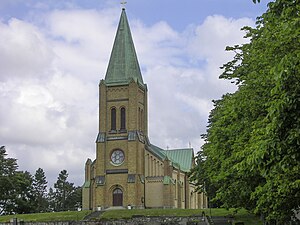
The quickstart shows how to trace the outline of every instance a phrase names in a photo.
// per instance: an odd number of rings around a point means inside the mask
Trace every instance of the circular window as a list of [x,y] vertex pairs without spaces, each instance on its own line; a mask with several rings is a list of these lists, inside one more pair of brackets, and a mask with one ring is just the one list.
[[111,160],[113,164],[114,162],[114,164],[118,165],[122,163],[123,163],[124,159],[125,159],[124,152],[121,150],[114,150],[111,155]]

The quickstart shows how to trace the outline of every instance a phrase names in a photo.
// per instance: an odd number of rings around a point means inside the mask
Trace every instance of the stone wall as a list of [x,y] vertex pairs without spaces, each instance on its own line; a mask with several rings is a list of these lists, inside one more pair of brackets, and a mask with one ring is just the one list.
[[0,225],[198,225],[203,224],[202,219],[203,218],[199,216],[189,217],[178,217],[174,216],[170,217],[152,217],[136,216],[131,219],[110,220],[90,221],[76,221],[54,222],[18,222],[17,224],[11,223],[0,223]]

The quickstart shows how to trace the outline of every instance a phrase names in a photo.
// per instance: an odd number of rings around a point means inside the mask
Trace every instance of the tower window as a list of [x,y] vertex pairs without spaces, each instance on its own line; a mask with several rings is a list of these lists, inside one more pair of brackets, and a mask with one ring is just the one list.
[[111,162],[115,165],[119,165],[123,163],[125,158],[124,152],[122,150],[118,149],[116,150],[114,150],[111,155]]
[[111,110],[111,129],[112,131],[116,130],[116,110],[117,109],[113,108]]
[[123,106],[121,109],[121,125],[120,130],[126,130],[126,110]]

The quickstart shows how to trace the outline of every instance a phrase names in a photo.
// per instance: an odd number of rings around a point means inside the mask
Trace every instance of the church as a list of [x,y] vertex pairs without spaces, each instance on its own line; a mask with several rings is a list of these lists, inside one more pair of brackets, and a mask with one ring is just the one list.
[[195,165],[193,148],[173,149],[166,150],[152,144],[148,137],[148,112],[147,95],[148,89],[143,80],[125,10],[123,7],[105,78],[99,85],[99,131],[96,140],[96,160],[87,159],[85,166],[85,180],[82,190],[82,208],[91,210],[104,209],[112,207],[145,208],[177,208],[194,209],[207,207],[207,197],[202,193],[198,193],[194,184],[189,182],[188,173]]

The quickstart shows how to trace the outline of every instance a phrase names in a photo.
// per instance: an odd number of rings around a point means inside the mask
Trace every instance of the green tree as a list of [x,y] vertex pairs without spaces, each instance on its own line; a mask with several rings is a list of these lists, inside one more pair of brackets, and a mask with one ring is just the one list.
[[[270,10],[262,17],[263,26],[265,26],[262,39],[258,44],[262,45],[262,40],[269,40],[267,46],[270,57],[270,65],[272,65],[268,75],[272,78],[273,83],[270,93],[270,99],[266,103],[267,110],[268,114],[264,122],[265,126],[255,132],[263,135],[257,135],[253,144],[253,156],[254,160],[258,161],[257,166],[261,174],[266,180],[265,185],[258,186],[252,197],[258,199],[256,211],[260,211],[271,219],[282,220],[293,214],[292,210],[300,208],[300,156],[299,152],[300,146],[300,118],[299,114],[300,106],[300,19],[299,15],[300,11],[300,0],[286,1],[281,0],[270,4]],[[257,160],[260,158],[264,160]]]
[[245,27],[246,37],[250,39],[250,43],[239,46],[230,47],[226,49],[236,52],[234,59],[223,66],[224,72],[220,78],[232,80],[238,85],[238,89],[235,93],[224,95],[221,100],[215,101],[215,105],[210,115],[208,128],[201,154],[197,156],[203,165],[198,165],[192,176],[201,185],[206,185],[206,189],[216,190],[208,194],[216,200],[221,201],[225,207],[245,207],[266,216],[266,220],[277,220],[278,224],[282,224],[294,214],[293,210],[299,209],[300,203],[300,156],[299,152],[300,138],[300,118],[299,114],[300,106],[300,16],[300,0],[277,0],[269,3],[267,12],[257,19],[257,28]]
[[77,209],[82,207],[82,189],[79,185],[78,187],[74,187],[73,191],[70,194],[66,200],[66,208],[68,208],[70,210],[77,210]]
[[47,189],[47,182],[44,170],[42,168],[38,168],[35,173],[33,181],[34,200],[35,204],[35,212],[46,212],[48,209]]
[[17,161],[16,159],[12,158],[7,158],[7,154],[6,151],[5,146],[1,146],[0,149],[0,202],[0,214],[9,214],[13,212],[14,205],[14,201],[12,199],[13,194],[14,190],[14,179],[13,179],[18,168]]
[[74,186],[74,184],[67,181],[68,175],[67,171],[66,170],[62,170],[59,175],[55,184],[54,185],[55,190],[54,195],[55,195],[54,206],[54,210],[57,211],[74,210],[79,206],[81,205],[81,195],[79,201],[79,194],[80,190]]
[[50,187],[49,190],[47,197],[48,207],[48,211],[53,212],[55,211],[56,207],[56,198],[55,193],[53,189],[53,188]]
[[33,178],[32,176],[29,172],[25,171],[26,172],[21,171],[17,171],[13,179],[14,181],[14,188],[13,192],[14,192],[11,197],[11,199],[14,203],[14,205],[13,212],[19,214],[33,213],[35,211],[34,198],[33,187],[32,189]]
[[18,167],[16,159],[12,158],[7,158],[6,148],[3,145],[0,149],[0,160],[1,164],[0,171],[0,214],[24,213],[28,213],[32,212],[33,207],[32,202],[32,177],[29,172],[17,171]]

